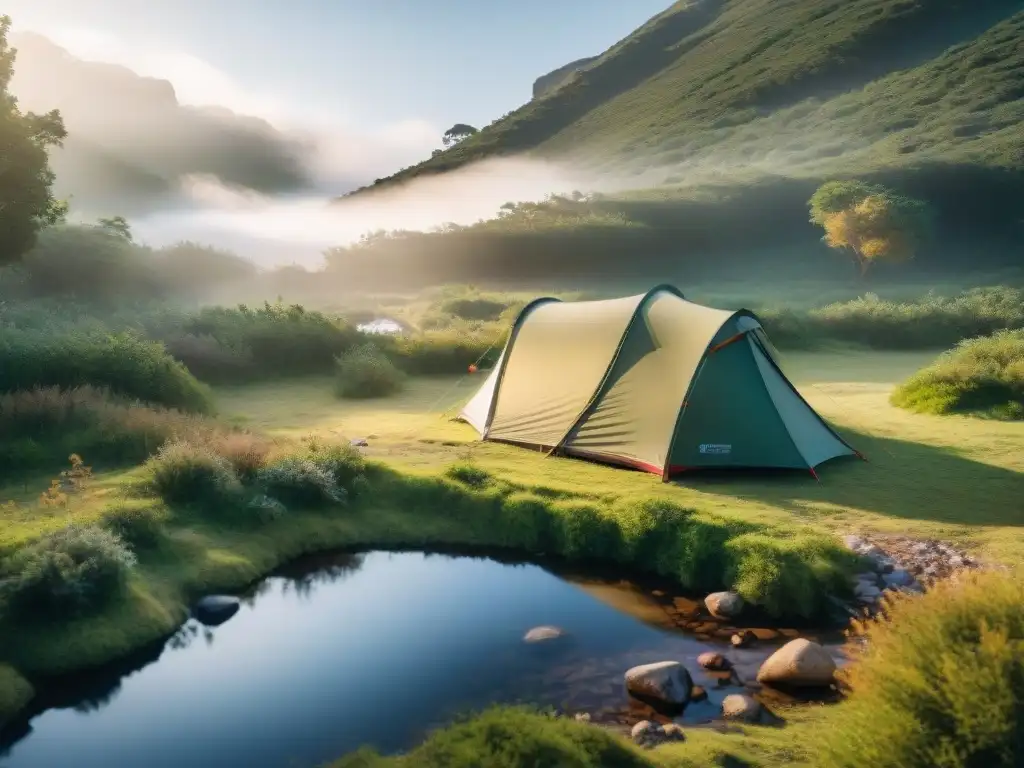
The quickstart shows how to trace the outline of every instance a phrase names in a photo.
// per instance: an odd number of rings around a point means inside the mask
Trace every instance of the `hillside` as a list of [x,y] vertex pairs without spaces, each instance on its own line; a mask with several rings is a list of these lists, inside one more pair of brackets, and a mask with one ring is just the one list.
[[1024,117],[1024,4],[1019,0],[700,0],[676,3],[591,62],[574,63],[547,75],[547,92],[436,157],[380,181],[372,190],[425,174],[442,173],[483,158],[522,153],[567,159],[597,170],[634,177],[638,188],[710,181],[739,169],[750,179],[770,173],[812,177],[841,172],[872,172],[937,163],[1024,170],[1024,157],[1019,126]]

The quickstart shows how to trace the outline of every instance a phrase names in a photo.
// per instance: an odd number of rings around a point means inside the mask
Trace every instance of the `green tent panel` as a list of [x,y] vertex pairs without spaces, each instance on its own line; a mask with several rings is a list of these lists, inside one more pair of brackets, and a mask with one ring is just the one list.
[[520,311],[496,366],[459,415],[486,439],[545,449],[549,452],[635,467],[659,474],[665,479],[683,470],[705,468],[810,468],[834,457],[859,454],[831,429],[798,393],[782,371],[776,353],[756,316],[752,312],[715,310],[689,301],[675,288],[662,285],[642,295],[602,301],[566,302],[551,298],[537,299]]

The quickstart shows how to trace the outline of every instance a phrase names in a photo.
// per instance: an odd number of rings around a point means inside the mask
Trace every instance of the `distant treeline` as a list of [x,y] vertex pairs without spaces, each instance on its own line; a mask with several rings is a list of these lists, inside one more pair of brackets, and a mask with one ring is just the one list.
[[[843,276],[849,267],[819,243],[821,234],[808,220],[807,201],[821,180],[777,178],[750,185],[718,188],[702,199],[686,199],[667,191],[662,199],[623,199],[598,196],[581,199],[556,198],[546,203],[509,205],[502,219],[430,233],[405,232],[379,233],[358,244],[328,251],[328,270],[344,283],[375,287],[411,288],[454,282],[515,282],[526,284],[594,278],[611,280],[644,277],[654,280],[713,280],[749,268],[801,271],[816,277]],[[1024,245],[1024,173],[950,165],[936,165],[913,172],[875,174],[862,180],[891,186],[903,193],[927,201],[936,212],[934,240],[925,246],[917,262],[898,268],[905,273],[940,273],[1019,266]],[[766,251],[773,251],[771,264],[765,264]]]

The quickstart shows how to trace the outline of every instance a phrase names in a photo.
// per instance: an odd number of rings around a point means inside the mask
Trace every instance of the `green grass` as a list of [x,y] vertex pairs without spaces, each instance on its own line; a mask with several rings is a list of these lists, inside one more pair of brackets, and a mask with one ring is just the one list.
[[1005,419],[1024,420],[1024,330],[1000,332],[990,336],[966,340],[912,376],[893,392],[892,404],[917,412],[943,414],[962,412],[986,415]]
[[[335,400],[328,378],[273,385],[219,389],[218,397],[224,412],[247,426],[285,439],[311,433],[368,439],[367,455],[402,469],[433,474],[465,459],[501,480],[611,498],[654,495],[687,508],[728,515],[765,525],[790,524],[837,532],[868,530],[950,539],[975,551],[978,555],[1012,563],[1024,563],[1024,531],[1019,524],[1019,490],[1024,474],[1024,458],[1019,450],[1024,424],[962,417],[918,415],[892,406],[888,401],[894,385],[931,361],[935,352],[783,352],[784,368],[813,407],[836,426],[870,462],[840,461],[820,467],[820,484],[798,474],[764,479],[741,477],[692,478],[666,487],[648,474],[620,471],[572,459],[549,458],[518,448],[480,441],[469,426],[448,421],[482,381],[481,375],[412,380],[403,394],[378,403],[357,403]],[[985,488],[985,504],[978,504],[978,488]]]

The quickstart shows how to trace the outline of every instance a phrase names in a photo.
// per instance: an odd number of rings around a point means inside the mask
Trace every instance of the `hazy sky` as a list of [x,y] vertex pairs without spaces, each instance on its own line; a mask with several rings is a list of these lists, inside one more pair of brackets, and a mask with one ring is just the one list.
[[[537,199],[547,193],[575,188],[577,183],[542,165],[505,165],[459,177],[439,187],[414,185],[399,197],[339,210],[326,207],[330,197],[421,160],[440,145],[441,132],[457,121],[483,126],[529,100],[535,78],[581,57],[599,54],[669,5],[669,0],[485,0],[35,0],[6,0],[1,12],[12,16],[14,34],[31,31],[44,35],[77,58],[121,64],[139,74],[171,81],[181,105],[216,105],[267,119],[285,136],[300,136],[314,148],[304,159],[317,181],[302,200],[219,189],[216,180],[182,181],[188,211],[169,206],[131,215],[126,206],[103,202],[76,188],[60,191],[72,198],[72,214],[85,217],[127,212],[137,233],[155,245],[187,237],[236,249],[264,263],[296,260],[315,263],[323,247],[350,241],[372,229],[428,228],[450,221],[468,223],[494,214],[502,201]],[[92,117],[66,113],[69,131],[81,139],[114,141],[104,152],[130,148],[118,138],[134,116],[130,103],[113,110],[98,100]],[[117,160],[137,164],[139,151],[152,158],[189,149],[168,143],[170,128],[148,132],[148,142]],[[35,88],[45,95],[57,85],[47,79],[45,65],[33,73]],[[71,178],[58,172],[58,185]]]
[[414,120],[446,127],[456,121],[484,124],[528,100],[534,78],[576,58],[599,53],[668,5],[667,0],[521,0],[513,2],[457,0],[76,0],[6,0],[3,12],[11,15],[16,29],[31,29],[47,35],[77,55],[122,63],[144,74],[165,77],[175,83],[182,101],[219,103],[243,111],[301,113],[343,119],[357,128],[376,128]]

